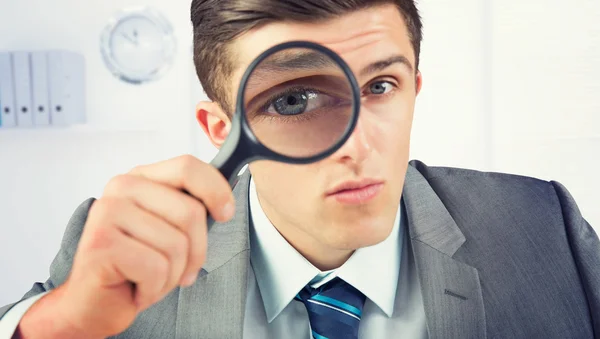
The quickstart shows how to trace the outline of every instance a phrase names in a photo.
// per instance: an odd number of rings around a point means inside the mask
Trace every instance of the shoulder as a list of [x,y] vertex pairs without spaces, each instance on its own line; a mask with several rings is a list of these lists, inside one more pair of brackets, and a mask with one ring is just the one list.
[[50,280],[54,286],[59,286],[65,282],[70,272],[73,262],[91,207],[96,200],[95,198],[89,198],[81,203],[75,210],[70,219],[63,235],[59,251],[53,260],[50,267]]
[[[564,236],[565,218],[564,209],[577,208],[574,201],[563,185],[553,181],[546,181],[531,177],[502,173],[447,167],[437,167],[429,166],[419,161],[411,161],[410,166],[414,167],[426,180],[442,202],[459,227],[467,234],[495,235],[499,239],[519,235],[530,234],[537,238]],[[545,236],[539,235],[542,230]]]
[[472,169],[438,166],[430,166],[419,160],[412,160],[409,164],[416,169],[428,180],[444,181],[445,180],[456,180],[468,182],[484,182],[488,184],[497,183],[514,183],[540,185],[547,185],[551,184],[547,181],[532,177],[514,174],[495,172],[489,172]]
[[532,177],[505,173],[480,171],[471,169],[448,167],[429,166],[418,160],[414,160],[409,163],[424,177],[443,202],[448,202],[451,206],[453,201],[462,203],[463,206],[470,205],[477,207],[503,207],[518,206],[522,208],[536,206],[542,206],[552,209],[560,208],[559,194],[563,195],[568,193],[562,185],[553,181],[547,181]]

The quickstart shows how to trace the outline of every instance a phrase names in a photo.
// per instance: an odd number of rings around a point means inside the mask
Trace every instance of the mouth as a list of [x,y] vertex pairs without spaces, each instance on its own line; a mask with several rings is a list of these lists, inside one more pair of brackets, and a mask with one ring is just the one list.
[[380,180],[370,179],[365,179],[358,181],[346,181],[336,186],[325,194],[327,198],[332,198],[343,204],[363,204],[375,198],[382,190],[384,186],[384,182]]

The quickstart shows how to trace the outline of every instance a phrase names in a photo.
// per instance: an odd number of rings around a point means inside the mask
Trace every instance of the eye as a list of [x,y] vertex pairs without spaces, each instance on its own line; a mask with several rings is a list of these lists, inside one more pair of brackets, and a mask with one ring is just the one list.
[[388,93],[393,89],[395,85],[388,81],[378,81],[369,85],[369,94],[382,95]]
[[325,94],[317,92],[313,90],[293,90],[281,95],[280,95],[268,102],[266,111],[267,113],[283,115],[286,116],[303,114],[314,110],[329,106],[334,106],[338,104],[340,100]]
[[305,112],[308,106],[309,102],[309,96],[310,94],[306,91],[297,91],[278,97],[274,101],[267,110],[267,112],[272,113],[277,113],[283,115],[296,115]]

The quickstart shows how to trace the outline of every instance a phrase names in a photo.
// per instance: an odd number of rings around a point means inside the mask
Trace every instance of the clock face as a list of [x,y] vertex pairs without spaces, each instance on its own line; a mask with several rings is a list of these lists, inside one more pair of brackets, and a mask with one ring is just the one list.
[[124,81],[137,84],[158,79],[169,69],[173,62],[175,51],[175,38],[171,26],[164,17],[154,10],[146,8],[123,11],[119,16],[114,18],[106,28],[102,36],[102,44],[101,48],[105,63],[111,72]]

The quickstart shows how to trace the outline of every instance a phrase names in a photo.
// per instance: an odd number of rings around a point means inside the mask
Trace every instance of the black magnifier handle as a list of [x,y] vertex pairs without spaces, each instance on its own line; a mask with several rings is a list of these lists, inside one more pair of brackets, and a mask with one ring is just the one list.
[[[236,168],[240,166],[233,166],[227,161],[223,163],[212,161],[211,165],[215,166],[228,181],[232,189],[237,181],[237,173]],[[207,230],[211,229],[215,222],[215,221],[211,216],[209,212],[207,212]],[[195,198],[197,198],[191,195],[188,191],[184,190],[184,194],[185,193]],[[216,157],[215,160],[219,160]]]
[[[226,158],[224,163],[215,162],[215,160],[219,160],[218,156],[210,163],[214,166],[219,170],[228,181],[232,190],[237,182],[237,174],[242,166],[236,165],[230,159],[228,162]],[[211,229],[215,222],[215,221],[207,211],[207,230]]]
[[[232,190],[237,182],[237,175],[245,163],[244,159],[242,157],[236,156],[236,152],[240,138],[240,126],[233,122],[231,131],[215,157],[210,163],[213,166],[226,178],[229,183]],[[207,211],[207,229],[209,230],[214,225],[215,221]],[[189,195],[191,195],[188,191],[183,191]]]
[[240,154],[239,150],[241,145],[240,141],[241,139],[241,123],[237,113],[232,122],[231,129],[223,144],[221,146],[217,154],[210,163],[213,166],[227,179],[232,189],[236,181],[237,175],[246,162],[246,158],[238,155]]

